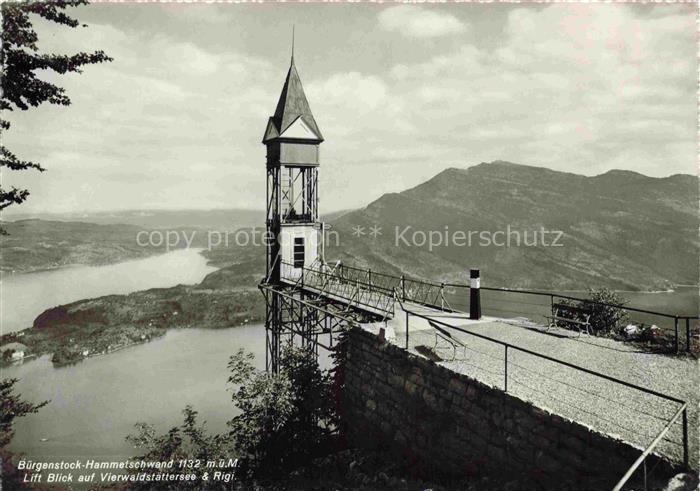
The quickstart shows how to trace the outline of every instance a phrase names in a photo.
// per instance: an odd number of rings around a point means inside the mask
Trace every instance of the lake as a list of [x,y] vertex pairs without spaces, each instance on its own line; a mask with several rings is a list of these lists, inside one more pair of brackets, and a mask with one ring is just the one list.
[[[227,360],[237,343],[259,352],[264,346],[263,341],[256,342],[265,331],[260,327],[250,326],[241,329],[172,331],[155,341],[107,356],[92,358],[78,365],[54,369],[49,356],[3,369],[3,377],[18,377],[17,389],[26,399],[34,401],[50,399],[51,403],[37,414],[18,420],[11,450],[25,452],[29,458],[66,458],[70,456],[114,456],[134,454],[124,440],[136,421],[152,421],[162,427],[176,423],[180,410],[187,404],[197,405],[220,429],[228,418],[223,411],[231,406],[225,389]],[[1,317],[3,334],[31,326],[35,317],[48,308],[82,299],[112,294],[123,294],[151,288],[197,283],[216,268],[209,266],[199,249],[190,249],[104,266],[82,266],[4,277],[2,281],[2,302]],[[217,408],[218,413],[213,413],[207,408]]]
[[31,327],[34,319],[46,309],[83,299],[113,294],[124,294],[136,291],[159,287],[168,287],[180,284],[196,284],[216,268],[207,265],[207,260],[199,253],[202,249],[183,249],[156,256],[109,265],[99,266],[79,266],[25,274],[6,276],[0,280],[0,317],[3,334]]
[[76,365],[55,369],[48,356],[3,370],[3,376],[20,378],[17,389],[24,399],[37,402],[48,399],[52,402],[38,413],[16,420],[16,433],[9,450],[26,453],[27,458],[38,460],[69,460],[74,458],[117,459],[138,454],[123,439],[133,431],[135,422],[150,422],[163,432],[182,421],[181,411],[189,403],[197,409],[212,431],[222,431],[234,412],[227,386],[227,361],[240,346],[255,354],[257,367],[264,368],[265,344],[264,327],[259,324],[235,328],[171,330],[162,338],[108,355],[90,358]]
[[[697,286],[679,286],[674,291],[660,292],[648,292],[618,291],[620,298],[629,307],[659,313],[663,315],[627,310],[628,321],[632,323],[654,324],[670,334],[675,330],[674,316],[685,317],[697,317],[700,301]],[[481,296],[483,314],[499,317],[524,317],[539,323],[548,323],[546,316],[551,314],[551,300],[549,294],[537,295],[515,291],[506,292],[482,289]],[[468,289],[446,289],[445,297],[449,306],[458,310],[468,311]],[[562,300],[556,296],[561,295],[579,298],[588,298],[587,291],[558,291],[553,293],[555,302]],[[679,330],[682,338],[685,334],[685,322],[682,318],[679,322]],[[693,319],[690,324],[694,330],[698,327],[698,319]]]

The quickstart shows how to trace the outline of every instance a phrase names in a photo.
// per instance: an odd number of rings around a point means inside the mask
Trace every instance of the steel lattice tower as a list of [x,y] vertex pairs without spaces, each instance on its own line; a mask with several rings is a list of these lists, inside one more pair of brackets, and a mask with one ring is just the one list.
[[[274,115],[269,118],[262,143],[266,145],[267,155],[266,159],[267,181],[266,225],[267,263],[264,294],[267,306],[266,319],[267,369],[276,373],[279,369],[281,351],[285,343],[295,343],[295,337],[299,338],[302,345],[310,345],[312,337],[311,329],[316,313],[313,309],[304,309],[304,293],[290,287],[287,280],[302,277],[304,266],[318,262],[322,245],[322,229],[318,214],[318,183],[319,147],[323,138],[309,107],[292,55],[291,62]],[[303,301],[290,301],[290,298]]]

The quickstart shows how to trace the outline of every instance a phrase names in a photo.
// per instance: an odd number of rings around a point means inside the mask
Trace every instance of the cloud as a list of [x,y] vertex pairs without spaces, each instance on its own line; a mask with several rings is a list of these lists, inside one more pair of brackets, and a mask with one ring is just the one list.
[[306,91],[316,118],[328,142],[332,145],[337,145],[336,150],[342,154],[354,153],[358,140],[379,142],[400,135],[405,136],[416,130],[411,122],[404,119],[404,100],[391,94],[386,81],[380,77],[358,72],[338,72],[325,79],[315,80],[306,86]]
[[435,8],[409,5],[401,5],[383,9],[378,17],[380,27],[389,32],[397,32],[409,37],[424,38],[438,37],[460,33],[466,30],[466,25],[456,17],[449,13],[439,12]]
[[[45,104],[29,111],[14,111],[8,115],[13,127],[4,136],[4,143],[24,158],[41,162],[49,171],[42,174],[31,172],[13,173],[3,176],[9,184],[28,187],[32,192],[32,199],[18,211],[31,209],[33,204],[40,209],[115,209],[140,203],[144,206],[190,206],[182,202],[183,196],[197,195],[196,207],[238,206],[252,198],[254,186],[246,186],[233,196],[236,203],[221,189],[213,189],[210,182],[222,182],[221,176],[237,169],[238,177],[249,175],[251,155],[244,149],[247,144],[264,157],[264,149],[258,147],[266,118],[272,112],[279,92],[280,69],[262,58],[234,52],[218,53],[204,50],[190,42],[156,33],[149,36],[130,35],[110,25],[92,23],[78,38],[52,26],[39,26],[41,39],[52,39],[51,50],[61,52],[73,52],[86,46],[102,49],[114,58],[114,62],[86,67],[82,73],[60,76],[44,73],[42,77],[64,86],[73,103],[66,108]],[[129,188],[128,203],[124,201],[124,185],[130,172],[133,176]],[[120,177],[112,182],[110,171],[119,171]],[[264,174],[260,173],[260,185],[264,186]],[[75,186],[76,179],[82,181],[80,189]]]
[[694,173],[696,165],[691,143],[695,137],[695,92],[696,66],[693,12],[680,10],[645,15],[624,5],[554,4],[543,9],[517,8],[509,12],[500,41],[493,46],[463,45],[416,63],[397,62],[389,71],[387,84],[393,97],[408,101],[403,118],[414,123],[419,137],[414,139],[412,148],[418,153],[430,142],[439,141],[456,159],[467,148],[472,162],[487,159],[494,154],[517,161],[584,173],[594,173],[614,166],[630,169],[640,169],[652,175],[666,175],[671,167],[677,172]]
[[307,87],[310,96],[325,106],[334,108],[340,116],[348,111],[363,113],[375,110],[386,98],[388,89],[384,81],[376,76],[362,74],[357,72],[336,73],[323,81],[315,81]]
[[[382,194],[419,184],[444,168],[500,159],[591,175],[617,167],[657,175],[696,172],[697,84],[695,13],[692,7],[606,4],[509,5],[501,18],[480,19],[469,6],[453,4],[437,6],[402,5],[381,10],[379,21],[385,29],[361,30],[377,13],[368,6],[308,10],[311,23],[324,19],[323,44],[296,61],[313,112],[326,140],[321,146],[324,210],[360,206]],[[260,31],[259,23],[278,10],[249,9],[246,22],[238,5],[227,8],[191,11],[204,18],[231,13],[228,22],[212,23],[187,39],[188,10],[178,10],[177,27],[134,29],[130,24],[89,21],[89,29],[40,32],[58,52],[100,47],[116,59],[113,63],[87,67],[83,74],[56,78],[74,100],[70,107],[45,106],[9,115],[13,125],[3,141],[18,155],[45,163],[48,173],[6,173],[7,184],[30,187],[32,198],[22,209],[116,209],[128,206],[185,207],[262,206],[259,193],[265,188],[264,149],[260,142],[267,117],[274,111],[289,60],[270,30],[245,46],[240,44]],[[426,39],[432,36],[465,31],[467,26],[452,13],[472,16],[464,37]],[[423,37],[410,50],[404,36]],[[124,189],[128,182],[129,198],[125,204]],[[83,182],[76,193],[75,180]]]

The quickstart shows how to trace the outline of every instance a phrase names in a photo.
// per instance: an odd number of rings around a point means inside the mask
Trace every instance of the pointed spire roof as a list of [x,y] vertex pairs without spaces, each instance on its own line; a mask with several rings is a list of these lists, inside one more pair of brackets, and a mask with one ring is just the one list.
[[309,139],[323,141],[323,137],[316,123],[303,90],[301,81],[294,63],[293,53],[291,63],[274,115],[270,118],[263,141],[264,143],[278,136],[284,138],[286,132],[299,118],[310,131]]

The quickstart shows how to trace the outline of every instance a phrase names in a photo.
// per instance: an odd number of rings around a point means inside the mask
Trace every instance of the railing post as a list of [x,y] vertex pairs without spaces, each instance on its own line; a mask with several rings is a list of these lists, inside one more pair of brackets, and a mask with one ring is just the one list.
[[504,366],[504,391],[507,392],[508,390],[508,345],[505,345]]
[[479,269],[470,269],[470,319],[477,320],[481,318],[480,284],[480,274]]
[[689,470],[689,462],[688,439],[688,428],[687,405],[683,411],[682,416],[683,438],[683,460],[685,468]]
[[675,338],[675,350],[677,354],[679,351],[679,320],[677,316],[674,318]]
[[405,279],[404,275],[402,275],[400,279],[401,286],[402,292],[402,301],[405,302],[406,300],[405,280]]
[[409,317],[410,313],[406,312],[406,316],[405,333],[405,340],[406,350],[410,349],[409,348]]
[[444,282],[441,282],[440,289],[440,300],[441,310],[444,311],[445,309],[444,287]]
[[686,351],[689,352],[691,351],[691,345],[690,324],[690,318],[686,316],[685,322],[686,320]]
[[550,315],[554,315],[554,295],[552,294],[550,294]]
[[370,288],[372,287],[371,276],[371,271],[368,267],[367,272],[367,281]]

